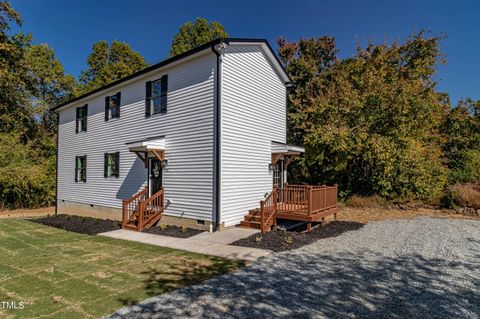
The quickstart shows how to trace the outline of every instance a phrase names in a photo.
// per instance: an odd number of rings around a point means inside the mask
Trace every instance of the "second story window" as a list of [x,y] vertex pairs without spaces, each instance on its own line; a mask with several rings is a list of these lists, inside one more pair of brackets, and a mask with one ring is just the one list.
[[146,118],[153,114],[163,113],[167,113],[167,102],[168,80],[168,75],[163,75],[160,79],[153,81],[148,81],[146,84]]
[[117,153],[105,153],[104,158],[104,177],[108,177],[112,176],[119,177],[119,152],[115,152]]
[[105,99],[105,121],[107,121],[110,119],[115,118],[119,118],[120,116],[121,95],[120,91],[116,94],[111,96],[107,96]]
[[86,169],[87,161],[87,157],[86,155],[84,156],[76,156],[75,163],[75,182],[86,182]]
[[87,130],[87,124],[88,108],[88,104],[85,104],[84,106],[76,108],[76,133]]

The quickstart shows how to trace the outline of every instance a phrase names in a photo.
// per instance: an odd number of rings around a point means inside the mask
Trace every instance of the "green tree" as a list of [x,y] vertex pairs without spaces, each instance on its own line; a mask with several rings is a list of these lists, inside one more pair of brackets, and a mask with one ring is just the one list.
[[141,54],[135,51],[126,43],[114,40],[110,45],[107,41],[100,41],[94,44],[92,51],[87,60],[88,69],[82,72],[80,76],[80,81],[81,85],[78,93],[82,94],[103,86],[121,78],[128,76],[147,67],[148,63],[144,59]]
[[456,107],[450,108],[446,117],[442,125],[442,131],[445,136],[445,140],[443,147],[450,170],[450,183],[463,182],[480,182],[480,101],[475,101],[469,98],[460,101]]
[[43,124],[43,120],[33,102],[44,98],[39,92],[41,87],[38,82],[47,73],[39,74],[41,62],[33,63],[29,58],[32,49],[31,36],[20,33],[11,33],[11,24],[21,25],[22,20],[19,13],[14,10],[8,2],[0,2],[0,207],[31,207],[53,204],[55,191],[55,146],[54,139]]
[[26,64],[24,58],[25,48],[31,43],[31,36],[21,33],[11,34],[10,24],[16,24],[20,26],[22,21],[19,13],[12,8],[8,2],[1,1],[0,4],[0,132],[11,132],[13,131],[21,133],[21,140],[25,140],[33,136],[36,130],[36,124],[33,118],[33,111],[29,106],[27,102],[29,97],[28,93],[31,88],[28,77]]
[[364,48],[358,47],[355,57],[339,60],[333,38],[301,39],[297,44],[279,40],[279,53],[295,83],[289,95],[289,109],[290,141],[305,145],[306,153],[297,165],[297,175],[312,183],[339,182],[343,191],[366,195],[377,194],[387,198],[432,200],[439,198],[445,186],[447,172],[443,162],[441,144],[442,140],[439,128],[447,107],[435,89],[436,83],[433,76],[437,64],[443,61],[439,48],[440,37],[428,37],[422,32],[409,37],[404,43],[397,43],[377,45],[370,43]]
[[70,75],[66,75],[62,64],[56,57],[53,49],[46,44],[28,46],[24,56],[28,65],[28,71],[29,79],[32,85],[32,95],[31,99],[34,109],[39,117],[42,128],[48,133],[55,133],[56,121],[56,116],[50,112],[51,108],[73,97],[76,90],[76,82],[74,77]]
[[218,38],[225,38],[229,37],[223,26],[218,22],[214,21],[210,22],[204,18],[198,17],[193,23],[190,21],[185,23],[174,37],[171,45],[170,54],[171,57],[175,56]]

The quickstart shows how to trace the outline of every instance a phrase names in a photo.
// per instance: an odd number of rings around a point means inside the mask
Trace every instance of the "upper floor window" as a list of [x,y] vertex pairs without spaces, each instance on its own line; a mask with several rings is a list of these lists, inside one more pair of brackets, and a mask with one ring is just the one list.
[[152,114],[165,113],[167,112],[167,103],[168,81],[168,75],[163,75],[160,79],[153,81],[148,81],[146,84],[146,117],[148,117]]
[[107,121],[110,119],[115,118],[119,118],[120,116],[121,95],[121,91],[116,94],[111,96],[107,96],[105,99],[105,121]]
[[84,156],[76,156],[75,165],[75,182],[86,182],[86,169],[87,161],[87,157],[86,155]]
[[115,176],[115,177],[119,177],[119,152],[115,152],[117,153],[105,153],[104,160],[104,177]]
[[85,104],[84,106],[76,108],[76,133],[87,130],[87,124],[88,108],[88,104]]

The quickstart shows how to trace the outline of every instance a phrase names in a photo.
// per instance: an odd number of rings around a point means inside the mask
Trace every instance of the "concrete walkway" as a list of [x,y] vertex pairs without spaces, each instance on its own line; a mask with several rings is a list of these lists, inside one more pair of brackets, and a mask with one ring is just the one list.
[[212,233],[205,232],[188,238],[179,238],[167,236],[157,235],[127,230],[118,230],[102,233],[97,235],[108,237],[132,241],[193,252],[233,259],[250,261],[254,261],[261,257],[266,256],[272,252],[267,250],[229,245],[230,243],[258,232],[258,230],[239,228],[232,228],[224,231]]

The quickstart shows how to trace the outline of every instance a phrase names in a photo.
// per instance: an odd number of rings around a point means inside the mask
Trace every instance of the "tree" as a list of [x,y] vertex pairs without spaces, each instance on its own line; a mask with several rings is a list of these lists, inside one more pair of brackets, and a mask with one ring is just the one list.
[[480,182],[480,101],[473,101],[470,97],[460,101],[456,107],[450,109],[442,124],[442,131],[445,136],[445,141],[442,146],[446,156],[448,166],[450,170],[450,183],[465,182]]
[[47,133],[55,133],[56,122],[55,117],[50,111],[51,108],[73,97],[76,90],[76,82],[74,77],[70,75],[66,75],[62,64],[56,57],[53,49],[46,44],[28,46],[26,50],[25,57],[28,66],[28,72],[32,86],[32,103],[36,112],[40,118],[40,123]]
[[107,41],[100,41],[94,44],[92,51],[87,60],[88,69],[82,72],[80,76],[81,87],[78,93],[82,94],[103,86],[121,78],[128,76],[147,67],[148,63],[144,59],[141,54],[135,51],[126,43],[114,40],[110,45]]
[[42,124],[42,118],[38,116],[37,110],[33,102],[37,96],[40,100],[38,80],[47,73],[38,74],[40,68],[35,67],[42,63],[30,63],[27,58],[31,48],[31,36],[20,33],[11,34],[11,23],[20,25],[22,21],[19,13],[14,10],[8,2],[0,2],[0,207],[32,207],[53,204],[55,192],[55,144],[52,136],[46,133]]
[[11,29],[10,24],[16,24],[20,26],[22,21],[19,13],[12,8],[8,2],[1,1],[0,4],[0,132],[10,132],[15,131],[21,133],[21,139],[25,141],[28,137],[32,137],[36,129],[32,114],[32,110],[28,107],[28,91],[31,87],[28,79],[27,66],[24,60],[24,56],[25,48],[31,43],[31,36],[20,33],[14,34],[10,34]]
[[442,139],[439,128],[447,107],[435,89],[436,83],[433,77],[436,64],[443,61],[439,48],[440,37],[428,37],[422,32],[409,37],[403,44],[397,43],[377,45],[370,43],[364,48],[358,47],[355,57],[339,60],[333,38],[301,39],[297,44],[279,40],[279,53],[295,83],[288,97],[289,109],[290,141],[305,145],[306,153],[297,165],[297,171],[304,180],[314,184],[339,182],[343,192],[367,195],[377,194],[390,199],[411,199],[430,200],[439,199],[445,186],[447,173],[441,148]]
[[174,37],[171,45],[170,54],[171,57],[175,56],[218,38],[227,38],[228,35],[224,28],[220,23],[215,21],[211,22],[204,18],[198,17],[193,23],[190,21],[185,23]]

